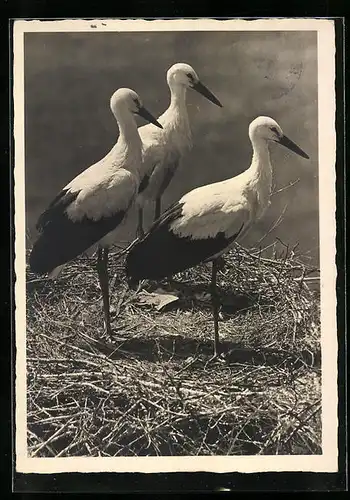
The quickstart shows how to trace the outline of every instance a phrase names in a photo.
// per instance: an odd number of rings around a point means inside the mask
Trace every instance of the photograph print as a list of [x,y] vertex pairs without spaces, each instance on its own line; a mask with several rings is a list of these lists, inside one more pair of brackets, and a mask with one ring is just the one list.
[[14,21],[14,62],[16,342],[16,468],[17,472],[110,471],[324,471],[337,470],[337,335],[335,315],[335,169],[334,22],[317,19],[282,19],[234,21],[135,21],[119,20]]

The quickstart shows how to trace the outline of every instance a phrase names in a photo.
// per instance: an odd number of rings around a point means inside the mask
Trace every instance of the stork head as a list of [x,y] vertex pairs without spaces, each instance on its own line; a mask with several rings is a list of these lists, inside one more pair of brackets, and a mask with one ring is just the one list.
[[110,106],[113,113],[116,118],[122,113],[128,112],[134,114],[136,114],[144,118],[144,119],[160,128],[162,128],[161,124],[157,121],[151,113],[144,107],[140,98],[136,92],[130,89],[126,88],[121,88],[115,91],[110,100]]
[[177,63],[170,67],[167,73],[167,82],[170,87],[182,86],[186,88],[191,88],[195,90],[199,93],[218,106],[222,108],[222,104],[220,102],[204,84],[200,81],[198,76],[194,69],[189,65],[185,63]]
[[308,155],[283,133],[282,129],[276,121],[269,117],[259,116],[254,120],[250,123],[249,130],[249,136],[252,142],[257,139],[261,139],[267,141],[273,141],[283,145],[292,151],[304,158],[309,159]]

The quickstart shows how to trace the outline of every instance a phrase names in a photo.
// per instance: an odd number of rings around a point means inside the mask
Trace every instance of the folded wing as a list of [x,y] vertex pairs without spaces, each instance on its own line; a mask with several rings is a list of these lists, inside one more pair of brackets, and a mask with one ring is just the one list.
[[37,228],[41,233],[32,250],[29,261],[31,270],[39,274],[50,272],[58,266],[62,265],[75,258],[96,243],[121,223],[136,193],[137,183],[129,171],[124,175],[120,175],[117,183],[110,179],[91,188],[79,182],[69,184],[66,188],[61,191],[38,220]]
[[183,197],[180,201],[169,207],[155,223],[147,234],[139,243],[134,246],[127,257],[126,268],[127,275],[135,279],[161,279],[184,270],[215,257],[226,250],[244,229],[249,222],[249,211],[242,205],[230,205],[225,198],[218,196],[209,200],[205,193],[195,190]]

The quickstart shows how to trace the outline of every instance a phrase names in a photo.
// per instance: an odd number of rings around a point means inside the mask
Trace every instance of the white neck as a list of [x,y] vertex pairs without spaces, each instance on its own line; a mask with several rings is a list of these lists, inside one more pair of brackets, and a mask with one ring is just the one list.
[[119,137],[118,142],[125,143],[126,147],[131,148],[136,146],[134,145],[141,145],[141,141],[138,130],[135,118],[131,112],[127,110],[124,110],[115,114],[119,129]]
[[272,167],[270,161],[269,149],[267,141],[261,138],[251,137],[253,152],[252,160],[250,168],[245,173],[248,183],[250,189],[255,193],[257,201],[257,205],[255,209],[255,216],[257,219],[261,217],[269,205],[272,187]]
[[271,168],[269,149],[268,143],[265,139],[253,137],[251,139],[253,150],[253,155],[251,165],[249,170],[254,174],[258,176],[265,175],[272,175],[272,166]]
[[162,134],[170,134],[172,138],[170,142],[172,144],[172,148],[178,150],[182,154],[192,147],[191,131],[190,127],[186,101],[186,96],[187,88],[183,85],[179,85],[172,82],[169,85],[171,96],[170,105],[160,118],[160,122],[163,126]]
[[117,112],[113,112],[119,127],[119,137],[117,142],[108,154],[114,157],[116,156],[124,158],[124,168],[137,173],[142,159],[142,143],[134,116],[129,110],[118,110]]
[[169,83],[169,86],[171,95],[170,108],[174,110],[183,112],[187,112],[186,103],[186,95],[187,89],[184,85],[180,85],[172,83]]

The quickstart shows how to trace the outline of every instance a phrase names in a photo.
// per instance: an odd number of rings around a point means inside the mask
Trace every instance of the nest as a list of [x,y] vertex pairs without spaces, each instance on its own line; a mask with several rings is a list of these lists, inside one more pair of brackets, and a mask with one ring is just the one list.
[[[282,247],[283,253],[266,254],[237,247],[225,256],[225,262],[218,276],[222,302],[220,329],[225,355],[214,362],[210,362],[213,332],[208,284],[210,279],[210,266],[202,265],[176,276],[177,282],[162,282],[162,289],[177,293],[179,300],[160,310],[139,303],[140,290],[128,289],[123,270],[123,259],[110,258],[111,292],[111,307],[113,319],[113,339],[104,339],[100,295],[94,259],[81,257],[66,267],[56,281],[36,278],[27,272],[27,402],[28,456],[35,457],[102,456],[238,455],[275,454],[321,454],[320,320],[319,315],[319,294],[308,285],[308,277],[316,272],[291,250]],[[143,283],[143,289],[152,293],[160,284]]]

